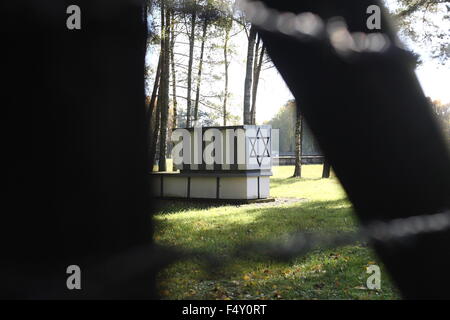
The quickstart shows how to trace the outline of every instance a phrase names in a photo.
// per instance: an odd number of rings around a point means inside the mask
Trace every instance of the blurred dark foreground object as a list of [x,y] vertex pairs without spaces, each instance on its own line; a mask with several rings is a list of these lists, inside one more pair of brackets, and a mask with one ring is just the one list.
[[[354,58],[340,56],[329,46],[319,43],[296,40],[284,35],[260,30],[261,34],[270,56],[294,95],[303,114],[354,205],[360,221],[364,226],[375,220],[387,220],[438,213],[450,209],[450,155],[431,110],[414,73],[414,62],[408,54],[395,46],[380,54],[363,54]],[[375,248],[405,298],[450,299],[450,275],[447,271],[450,267],[450,232],[448,228],[440,232],[417,236],[405,242],[385,244],[375,242]],[[266,6],[282,11],[295,13],[313,12],[325,20],[335,17],[343,17],[351,32],[383,32],[395,43],[395,36],[384,15],[380,30],[369,31],[366,26],[368,6],[375,4],[382,5],[378,1],[358,0],[344,2],[331,0],[289,1],[266,0]]]
[[[8,108],[4,139],[3,156],[7,161],[7,194],[1,219],[2,235],[0,297],[36,299],[58,298],[157,298],[154,289],[155,262],[150,252],[152,233],[150,203],[146,177],[147,161],[144,107],[144,63],[146,31],[143,21],[142,1],[117,1],[101,0],[79,1],[50,1],[37,0],[33,1],[2,1],[2,50],[4,54],[2,72],[6,80],[2,90],[12,99],[3,105]],[[68,30],[66,26],[66,7],[77,4],[81,9],[81,30]],[[78,265],[81,269],[81,290],[68,290],[66,268],[70,265]]]

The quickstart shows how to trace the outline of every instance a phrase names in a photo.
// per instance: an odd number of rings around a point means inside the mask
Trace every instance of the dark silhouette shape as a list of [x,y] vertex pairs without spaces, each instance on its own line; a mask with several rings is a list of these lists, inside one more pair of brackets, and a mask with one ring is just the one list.
[[[450,156],[423,92],[414,74],[414,62],[407,53],[395,47],[390,49],[381,56],[374,54],[363,54],[357,59],[344,60],[335,54],[330,46],[312,42],[299,42],[284,36],[259,30],[270,56],[297,100],[302,102],[302,114],[316,137],[324,153],[343,185],[356,209],[361,223],[365,224],[376,219],[386,220],[411,216],[437,213],[450,207]],[[450,267],[450,259],[446,247],[450,240],[450,231],[414,237],[413,241],[388,245],[374,244],[377,251],[405,298],[449,298],[450,275],[446,272]],[[266,0],[267,5],[282,11],[300,12],[311,11],[326,19],[337,16],[344,17],[351,31],[369,32],[366,27],[367,6],[374,4],[382,5],[377,1],[360,0],[340,2],[329,0],[282,1]],[[383,15],[381,32],[387,33],[391,39],[396,38]],[[358,151],[358,158],[352,155]]]
[[[12,99],[8,107],[7,134],[8,140],[3,152],[6,159],[8,193],[1,224],[8,229],[3,233],[0,270],[3,276],[0,295],[7,298],[155,298],[154,277],[149,254],[152,234],[146,172],[148,168],[144,92],[144,63],[146,32],[143,17],[143,7],[139,1],[42,1],[31,1],[7,1],[1,30],[7,56],[1,61],[6,64],[7,86],[4,90]],[[66,285],[66,267],[73,264],[80,265],[82,273],[82,290],[67,290]],[[81,7],[81,30],[67,30],[66,25],[66,7],[75,3]]]

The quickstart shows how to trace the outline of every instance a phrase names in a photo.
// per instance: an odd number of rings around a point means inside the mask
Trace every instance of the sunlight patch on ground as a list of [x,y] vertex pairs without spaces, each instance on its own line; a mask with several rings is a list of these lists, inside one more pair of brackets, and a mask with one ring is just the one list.
[[[309,232],[330,233],[355,231],[357,227],[351,204],[347,199],[344,191],[336,178],[320,179],[322,166],[318,165],[303,166],[304,178],[291,178],[294,167],[275,167],[271,183],[271,197],[305,199],[301,201],[289,201],[279,206],[254,204],[238,205],[203,204],[199,202],[179,201],[164,202],[154,218],[156,223],[155,240],[160,244],[205,251],[224,258],[229,256],[237,246],[254,241],[269,241],[286,238],[287,234],[295,232]],[[178,262],[165,269],[159,275],[158,280],[161,297],[167,299],[387,299],[394,299],[399,297],[384,271],[382,275],[382,289],[377,291],[365,289],[367,276],[366,269],[370,264],[381,264],[365,243],[357,243],[353,245],[332,249],[317,249],[305,256],[288,262],[271,261],[255,255],[233,260],[232,264],[218,270],[205,270],[196,259]]]

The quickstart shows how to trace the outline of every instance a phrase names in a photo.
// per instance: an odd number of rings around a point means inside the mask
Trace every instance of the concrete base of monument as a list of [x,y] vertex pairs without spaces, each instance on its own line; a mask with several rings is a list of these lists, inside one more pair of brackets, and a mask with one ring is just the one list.
[[175,197],[177,198],[163,197],[165,198],[158,197],[154,197],[163,203],[164,201],[169,202],[177,202],[182,203],[188,201],[195,203],[215,206],[218,205],[241,205],[260,204],[264,204],[275,203],[277,199],[271,197],[263,199],[217,199],[195,198],[191,198],[189,199],[185,198],[181,198]]
[[270,195],[270,181],[271,171],[267,171],[221,172],[206,172],[158,173],[151,173],[151,186],[152,196],[163,198],[194,199],[203,200],[225,200],[229,201],[238,200],[260,200],[269,199]]

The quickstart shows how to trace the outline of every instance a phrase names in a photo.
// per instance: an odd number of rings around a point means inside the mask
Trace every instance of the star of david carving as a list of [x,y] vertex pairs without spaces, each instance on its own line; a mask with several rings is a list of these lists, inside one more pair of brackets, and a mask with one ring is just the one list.
[[[270,137],[263,136],[262,132],[260,128],[259,129],[258,127],[257,132],[255,137],[249,137],[250,144],[251,148],[250,153],[250,158],[256,158],[257,161],[259,166],[261,167],[262,162],[265,157],[270,157],[269,145],[270,141]],[[259,148],[259,145],[258,140],[262,140],[264,148],[261,155]]]

